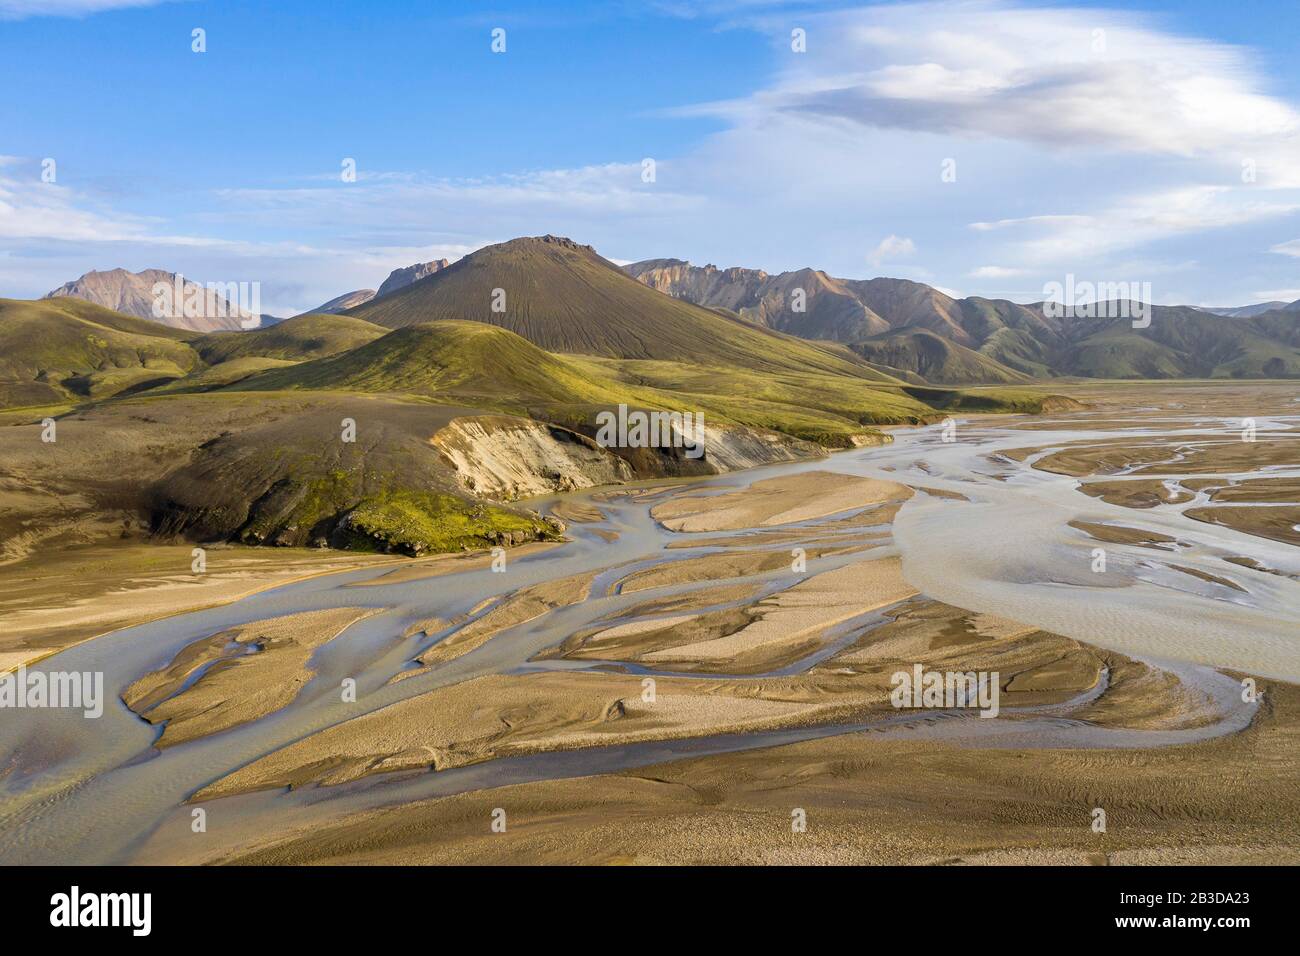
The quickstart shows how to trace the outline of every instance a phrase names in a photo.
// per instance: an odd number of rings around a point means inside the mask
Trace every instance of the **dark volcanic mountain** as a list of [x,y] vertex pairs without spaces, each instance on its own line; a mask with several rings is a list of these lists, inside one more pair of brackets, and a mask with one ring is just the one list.
[[813,344],[749,322],[725,311],[705,308],[662,294],[638,282],[588,247],[562,237],[522,238],[484,248],[407,287],[347,313],[393,329],[426,322],[465,319],[505,327],[548,351],[630,359],[658,359],[766,370],[826,371],[876,380],[885,379],[844,349]]

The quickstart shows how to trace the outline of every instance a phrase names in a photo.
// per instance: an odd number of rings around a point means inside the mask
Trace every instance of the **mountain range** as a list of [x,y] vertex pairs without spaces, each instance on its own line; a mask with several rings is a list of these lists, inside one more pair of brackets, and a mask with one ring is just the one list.
[[954,298],[928,285],[901,279],[844,280],[810,268],[772,275],[757,269],[702,267],[677,259],[650,259],[625,266],[627,273],[653,289],[695,304],[727,310],[755,324],[807,338],[827,339],[843,343],[878,368],[900,377],[917,376],[931,383],[1016,382],[1063,376],[1110,378],[1300,377],[1300,300],[1213,311],[1184,306],[1151,306],[1151,326],[1136,330],[1127,318],[1052,317],[1042,303],[1025,304],[979,297]]
[[[179,305],[174,294],[169,298],[169,307],[159,312],[156,308],[155,288],[159,283],[173,288],[180,277],[175,273],[153,268],[134,273],[118,268],[105,271],[91,271],[46,294],[45,299],[68,297],[84,300],[124,314],[189,331],[208,332],[265,327],[283,320],[270,314],[260,314],[258,323],[252,324],[252,315],[222,294],[189,279],[182,279]],[[337,314],[398,290],[447,266],[450,260],[440,259],[395,269],[376,290],[356,290],[336,297],[305,314]],[[183,305],[184,299],[192,296],[202,297],[202,307],[187,315]]]
[[[375,292],[357,289],[299,317],[337,313],[386,330],[422,323],[470,320],[510,330],[550,353],[587,355],[591,360],[723,365],[756,373],[832,374],[891,385],[1019,385],[1050,378],[1300,378],[1300,302],[1268,302],[1226,309],[1150,306],[1150,326],[1135,329],[1128,318],[1060,317],[1040,304],[976,297],[954,298],[927,284],[894,278],[844,279],[810,268],[773,275],[757,269],[697,266],[680,259],[650,259],[619,268],[585,245],[555,235],[518,239],[486,247],[453,263],[442,259],[394,270]],[[89,273],[51,293],[45,299],[84,299],[125,314],[192,332],[241,335],[239,313],[217,320],[152,315],[152,286],[177,277],[160,269],[133,273],[117,270]],[[283,348],[252,355],[230,342],[199,348],[196,364],[226,364],[220,374],[209,369],[207,383],[231,384],[246,373],[268,371],[267,363],[322,359],[311,347],[302,352]],[[66,371],[72,394],[78,394],[82,376],[103,373],[88,361]],[[660,381],[661,365],[639,371],[650,385]],[[127,386],[135,389],[149,379],[139,373]],[[156,356],[139,361],[140,368],[157,367]],[[167,371],[191,374],[183,362]],[[111,382],[126,381],[117,364]]]
[[[939,392],[916,388],[925,384],[922,374],[896,374],[838,342],[803,339],[750,320],[728,309],[703,307],[650,289],[584,244],[545,235],[485,247],[451,264],[438,263],[421,278],[337,315],[307,314],[255,331],[194,332],[124,315],[68,296],[25,302],[0,300],[0,336],[10,343],[0,381],[8,406],[104,399],[123,394],[205,393],[235,389],[364,391],[414,395],[531,415],[582,430],[600,407],[622,402],[663,409],[702,408],[722,420],[840,448],[871,434],[870,425],[924,421],[950,408],[1039,407],[1042,394]],[[497,371],[487,377],[456,349],[459,344]],[[484,325],[499,329],[494,338],[470,333]],[[489,363],[494,350],[518,361]],[[51,331],[42,339],[31,334],[40,325]]]

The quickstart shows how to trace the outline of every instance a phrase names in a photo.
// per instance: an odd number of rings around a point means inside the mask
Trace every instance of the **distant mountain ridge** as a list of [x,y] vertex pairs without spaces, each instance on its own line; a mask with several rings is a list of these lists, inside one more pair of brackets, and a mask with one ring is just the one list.
[[756,269],[697,266],[679,259],[651,259],[629,264],[624,271],[647,286],[701,306],[727,309],[752,323],[811,339],[827,339],[845,344],[880,370],[903,377],[915,374],[934,384],[1024,381],[1026,377],[1080,376],[1112,378],[1251,377],[1300,377],[1300,301],[1273,309],[1251,306],[1215,312],[1189,307],[1151,306],[1151,326],[1135,330],[1128,319],[1057,317],[1048,313],[1041,303],[1023,304],[974,296],[956,299],[923,283],[894,278],[842,279],[811,268],[772,275]]
[[1282,301],[1274,300],[1267,302],[1238,307],[1204,308],[1203,311],[1227,317],[1254,317],[1272,311],[1300,311],[1300,299],[1289,303]]
[[377,290],[363,289],[342,294],[303,314],[339,314],[365,304],[378,297],[387,295],[443,269],[451,263],[445,258],[411,265],[393,270]]
[[[242,329],[253,316],[219,294],[188,278],[183,279],[183,300],[174,303],[175,295],[168,296],[170,307],[162,316],[155,314],[155,285],[175,286],[178,274],[156,269],[148,269],[135,273],[119,268],[106,271],[92,271],[46,294],[45,299],[68,297],[77,298],[128,315],[176,328],[199,332],[207,332]],[[185,315],[184,300],[192,295],[201,296],[202,306],[196,315]]]
[[446,268],[450,265],[450,260],[443,258],[413,265],[393,270],[380,286],[375,295],[376,298],[385,296]]
[[[203,304],[198,315],[186,315],[183,307],[176,305],[162,315],[155,315],[155,286],[160,283],[174,286],[178,274],[158,269],[148,269],[135,273],[119,268],[88,272],[48,293],[43,298],[77,298],[121,313],[172,327],[200,333],[247,330],[253,316],[216,292],[189,278],[184,278],[182,296],[201,295]],[[400,289],[447,267],[451,262],[445,258],[394,269],[377,290],[365,289],[344,293],[303,314],[339,314]],[[260,314],[255,328],[265,328],[283,320],[275,316]]]
[[[757,324],[806,337],[849,342],[890,330],[890,325],[841,282],[817,270],[805,269],[773,276],[761,270],[738,268],[719,269],[712,265],[696,267],[682,260],[660,259],[637,263],[624,267],[629,274],[658,291],[707,307],[727,309]],[[797,313],[792,310],[792,298],[796,289],[803,290],[805,312]]]
[[376,295],[376,291],[372,289],[362,289],[342,294],[305,313],[299,315],[324,314],[338,314],[366,303],[373,299]]

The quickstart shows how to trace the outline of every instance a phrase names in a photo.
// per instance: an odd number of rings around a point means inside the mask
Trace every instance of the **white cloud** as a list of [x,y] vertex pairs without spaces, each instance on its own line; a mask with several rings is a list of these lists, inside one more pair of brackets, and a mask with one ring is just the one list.
[[1057,151],[1085,149],[1187,157],[1214,157],[1239,171],[1242,157],[1256,158],[1261,176],[1300,185],[1300,111],[1263,91],[1262,73],[1247,51],[1219,43],[1160,32],[1140,16],[1099,9],[1044,9],[997,2],[913,4],[829,13],[811,18],[807,33],[818,54],[793,57],[775,84],[745,100],[702,108],[720,114],[796,112],[882,129],[910,130],[967,138],[991,138],[1036,144]]
[[1009,278],[1024,275],[1026,271],[1022,269],[991,265],[976,267],[968,273],[968,277],[984,279],[998,279]]
[[917,252],[915,244],[912,239],[891,234],[880,242],[867,257],[868,261],[874,266],[878,266],[887,261],[891,261],[912,256]]
[[1289,216],[1300,211],[1300,196],[1275,194],[1273,199],[1240,197],[1229,187],[1218,185],[1201,185],[1174,188],[1159,192],[1112,197],[1107,206],[1087,214],[1036,216],[970,224],[978,232],[1005,231],[1010,237],[1004,253],[1023,263],[1037,265],[1091,260],[1170,238],[1228,228]]
[[378,175],[346,184],[334,179],[296,188],[232,189],[217,192],[218,206],[204,217],[206,221],[246,229],[257,226],[279,228],[369,230],[391,241],[428,236],[434,224],[446,235],[513,235],[568,231],[579,240],[594,224],[609,225],[621,218],[653,219],[687,213],[699,200],[665,183],[673,164],[659,162],[656,183],[643,183],[640,162],[603,164],[573,169],[542,170],[502,176],[457,180],[416,176]]
[[[971,223],[971,228],[983,232],[993,229],[1006,230],[1012,238],[1004,253],[1025,264],[1038,265],[1100,259],[1109,255],[1188,234],[1201,233],[1295,215],[1300,209],[1300,196],[1270,199],[1243,199],[1227,186],[1189,186],[1152,193],[1115,196],[1106,207],[1085,215],[1061,216],[1031,216],[1026,219]],[[1174,264],[1160,264],[1160,271],[1168,271]]]
[[1284,242],[1273,246],[1269,249],[1272,252],[1294,257],[1300,258],[1300,239]]
[[970,224],[970,228],[979,231],[989,231],[1011,227],[1029,225],[1038,225],[1067,227],[1083,225],[1089,221],[1089,217],[1080,215],[1041,215],[1025,217],[1001,219],[989,222],[975,222]]

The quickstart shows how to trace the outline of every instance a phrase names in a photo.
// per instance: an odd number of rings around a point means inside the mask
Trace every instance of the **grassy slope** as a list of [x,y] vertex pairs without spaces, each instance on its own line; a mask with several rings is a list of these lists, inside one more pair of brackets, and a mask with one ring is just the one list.
[[[704,411],[711,419],[773,430],[838,448],[849,444],[852,436],[870,434],[872,424],[914,423],[939,418],[936,408],[958,407],[961,392],[936,391],[935,405],[909,394],[901,385],[883,385],[852,376],[818,372],[767,372],[675,362],[552,355],[512,332],[482,323],[445,321],[409,326],[345,354],[263,373],[231,386],[236,390],[301,390],[401,394],[531,416],[579,428],[594,421],[594,411],[623,403],[633,407]],[[1005,410],[1022,410],[1020,397]],[[980,406],[997,410],[991,399]]]
[[[773,403],[761,419],[740,412],[739,403],[711,401],[708,390],[740,386],[731,372],[690,367],[696,374],[689,380],[648,382],[649,375],[635,369],[661,365],[666,372],[688,368],[677,363],[624,362],[625,369],[580,356],[552,355],[506,329],[475,322],[440,321],[406,327],[346,354],[260,375],[233,386],[238,390],[319,390],[401,394],[549,420],[577,428],[594,423],[594,412],[621,404],[652,409],[706,410],[716,418],[769,427],[801,437],[808,433],[864,431],[855,421],[834,422],[803,413],[789,397]],[[748,373],[755,389],[776,377]],[[867,394],[866,383],[851,378]]]
[[1081,408],[1082,405],[1070,398],[1041,391],[1036,389],[995,386],[979,386],[960,389],[942,389],[911,386],[902,389],[905,393],[943,412],[1014,413],[1036,414],[1049,409],[1063,410]]
[[399,488],[365,499],[348,513],[340,542],[360,551],[379,542],[384,549],[415,555],[487,547],[501,541],[503,535],[512,535],[516,540],[558,539],[561,535],[537,517],[494,505],[466,500],[456,495]]
[[347,316],[307,315],[259,331],[200,334],[138,319],[71,297],[34,301],[0,300],[0,408],[74,404],[143,392],[204,391],[227,385],[267,369],[349,350],[387,334],[387,330]]
[[270,370],[297,365],[296,361],[258,356],[242,356],[228,359],[217,365],[201,368],[181,378],[150,390],[150,394],[163,394],[181,392],[206,392],[232,385],[257,374]]
[[350,350],[382,336],[390,331],[353,317],[325,314],[307,314],[292,318],[265,329],[243,332],[222,332],[206,334],[194,340],[192,344],[203,360],[210,364],[224,363],[235,359],[257,357],[294,361],[302,361],[325,357]]
[[1258,319],[1236,319],[1212,315],[1184,307],[1154,307],[1149,328],[1134,330],[1129,319],[1076,320],[1069,328],[1071,342],[1054,363],[1062,373],[1097,378],[1201,378],[1254,376],[1276,377],[1300,375],[1300,349],[1285,339],[1300,323],[1295,317],[1280,322],[1274,314]]
[[233,387],[240,390],[282,390],[303,389],[407,394],[542,418],[577,427],[592,422],[595,410],[625,403],[634,407],[701,410],[715,418],[778,431],[840,447],[852,435],[867,432],[866,424],[918,421],[932,410],[894,388],[869,383],[857,377],[822,373],[763,373],[662,361],[621,360],[552,355],[507,330],[475,322],[435,322],[401,328],[384,338],[343,355],[262,374]]
[[852,345],[853,350],[872,363],[915,373],[931,384],[1001,383],[1006,384],[1028,382],[1029,376],[1005,366],[997,361],[926,330],[904,330],[872,337]]
[[559,404],[604,404],[637,398],[614,382],[588,378],[578,367],[503,329],[474,322],[440,321],[402,328],[344,354],[265,373],[235,386],[241,390],[285,390],[300,389],[408,394],[524,415],[530,408]]
[[570,357],[596,373],[679,397],[711,417],[781,432],[834,447],[844,447],[851,436],[872,432],[869,425],[914,423],[932,419],[935,410],[903,393],[902,387],[873,385],[852,377],[807,373],[763,374],[743,370],[710,368],[676,363]]
[[187,342],[194,334],[120,314],[72,297],[49,300],[27,301],[0,299],[0,406],[30,405],[103,398],[144,384],[178,378],[200,364],[197,356]]
[[[392,329],[437,320],[465,319],[507,328],[548,351],[631,359],[654,359],[767,371],[831,372],[885,383],[891,380],[841,351],[789,336],[662,294],[636,281],[590,249],[564,240],[520,239],[483,249],[427,278],[348,313]],[[492,312],[495,289],[505,290],[505,312]]]

